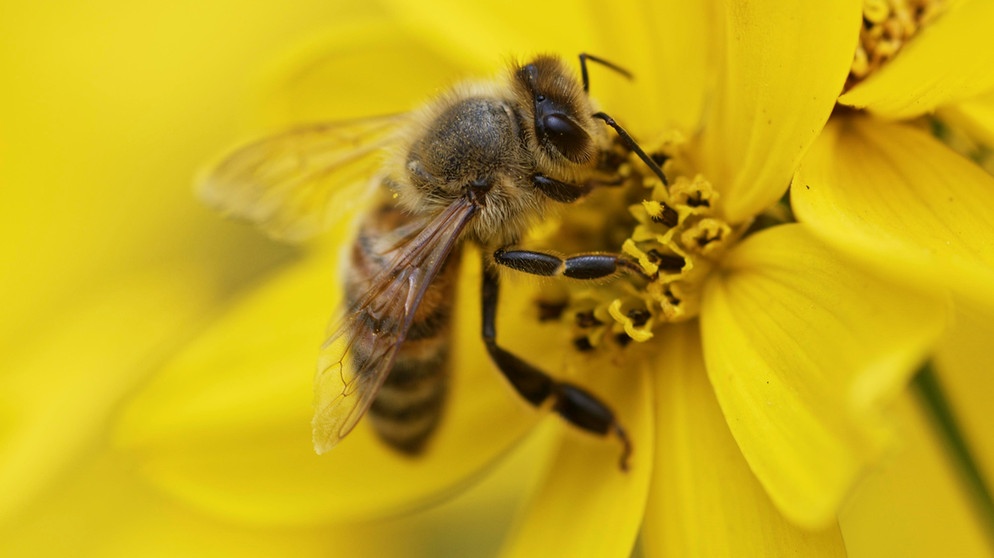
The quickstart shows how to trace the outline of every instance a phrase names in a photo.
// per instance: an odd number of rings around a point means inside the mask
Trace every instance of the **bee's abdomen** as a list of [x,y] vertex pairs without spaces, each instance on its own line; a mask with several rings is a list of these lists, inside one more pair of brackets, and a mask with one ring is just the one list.
[[432,354],[405,355],[402,348],[388,377],[385,381],[369,411],[369,418],[380,437],[391,446],[405,453],[414,454],[421,452],[441,419],[447,384],[446,362],[448,354],[447,345],[441,344]]
[[[458,256],[453,255],[422,297],[388,375],[369,410],[367,415],[380,438],[392,447],[407,454],[421,453],[439,423],[443,409],[448,380],[447,366],[452,295],[455,287]],[[406,216],[392,208],[382,208],[377,217],[364,223],[352,253],[352,264],[346,281],[348,297],[351,303],[363,297],[371,279],[388,266],[388,258],[380,255],[383,246],[393,246],[395,233],[402,227]],[[356,350],[357,356],[364,351]]]

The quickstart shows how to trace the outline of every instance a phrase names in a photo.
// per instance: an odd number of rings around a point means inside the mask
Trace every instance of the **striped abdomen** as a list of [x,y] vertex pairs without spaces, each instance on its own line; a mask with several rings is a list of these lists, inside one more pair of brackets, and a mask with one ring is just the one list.
[[[458,252],[454,252],[439,274],[427,289],[417,308],[410,328],[396,356],[393,366],[367,414],[379,436],[392,447],[409,454],[420,452],[439,422],[447,386],[447,361],[449,349],[450,318],[456,281]],[[352,262],[345,280],[350,306],[365,295],[373,278],[385,269],[393,254],[382,255],[405,236],[411,218],[390,202],[375,210],[363,223],[352,251]],[[367,359],[369,349],[357,346],[354,358]],[[357,335],[356,343],[361,345],[363,337]]]

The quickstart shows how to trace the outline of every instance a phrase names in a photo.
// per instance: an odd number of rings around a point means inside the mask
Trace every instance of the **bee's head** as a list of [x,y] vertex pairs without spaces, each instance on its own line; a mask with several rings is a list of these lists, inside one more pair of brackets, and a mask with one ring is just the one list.
[[538,162],[557,169],[568,169],[572,167],[590,167],[596,160],[604,133],[592,116],[594,112],[591,102],[581,84],[560,59],[552,56],[540,56],[526,64],[512,68],[512,87],[520,108],[527,139],[536,151]]

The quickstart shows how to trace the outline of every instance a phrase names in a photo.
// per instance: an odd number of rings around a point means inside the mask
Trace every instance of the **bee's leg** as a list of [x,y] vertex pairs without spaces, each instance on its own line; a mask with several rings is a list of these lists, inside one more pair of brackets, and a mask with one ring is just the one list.
[[592,179],[583,184],[572,184],[553,179],[537,173],[531,176],[532,183],[542,194],[555,201],[563,203],[571,203],[590,193],[597,187],[612,187],[621,186],[625,181],[621,178],[605,180]]
[[496,336],[496,315],[499,291],[499,276],[495,268],[485,265],[483,274],[482,301],[483,324],[482,333],[485,344],[493,361],[519,394],[534,406],[539,406],[552,397],[553,409],[568,422],[586,431],[602,435],[614,433],[622,443],[623,449],[620,465],[623,470],[627,470],[629,458],[632,452],[632,444],[625,431],[616,419],[612,410],[596,397],[580,387],[567,383],[557,381],[528,363],[497,345]]
[[621,255],[608,253],[587,253],[564,257],[542,252],[523,250],[508,250],[501,248],[492,255],[497,264],[522,272],[542,276],[563,276],[575,279],[588,280],[609,277],[624,269],[643,274],[641,267],[635,262]]
[[577,185],[564,182],[547,177],[541,174],[535,173],[531,178],[533,185],[543,194],[552,200],[564,203],[571,203],[588,194],[592,189],[592,185],[588,184],[582,185]]
[[[542,194],[555,201],[563,203],[571,203],[590,193],[596,185],[603,184],[611,185],[613,183],[601,183],[593,181],[580,185],[572,184],[553,179],[537,173],[531,176],[532,183]],[[663,202],[659,202],[662,206],[662,223],[671,227],[678,224],[679,216],[676,211]],[[620,181],[612,185],[621,185]],[[662,177],[662,170],[658,173]]]

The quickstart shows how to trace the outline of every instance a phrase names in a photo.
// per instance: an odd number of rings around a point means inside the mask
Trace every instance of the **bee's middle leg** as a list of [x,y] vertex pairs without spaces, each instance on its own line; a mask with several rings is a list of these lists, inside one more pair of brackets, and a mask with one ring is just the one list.
[[592,394],[580,387],[566,382],[560,382],[498,345],[496,339],[496,316],[499,291],[499,275],[495,269],[485,264],[483,274],[482,302],[483,318],[482,335],[489,354],[496,365],[520,395],[534,406],[539,406],[549,399],[553,398],[553,410],[571,424],[592,433],[606,435],[613,432],[623,444],[623,450],[620,465],[625,471],[633,447],[625,431],[615,417],[613,412],[607,405]]

